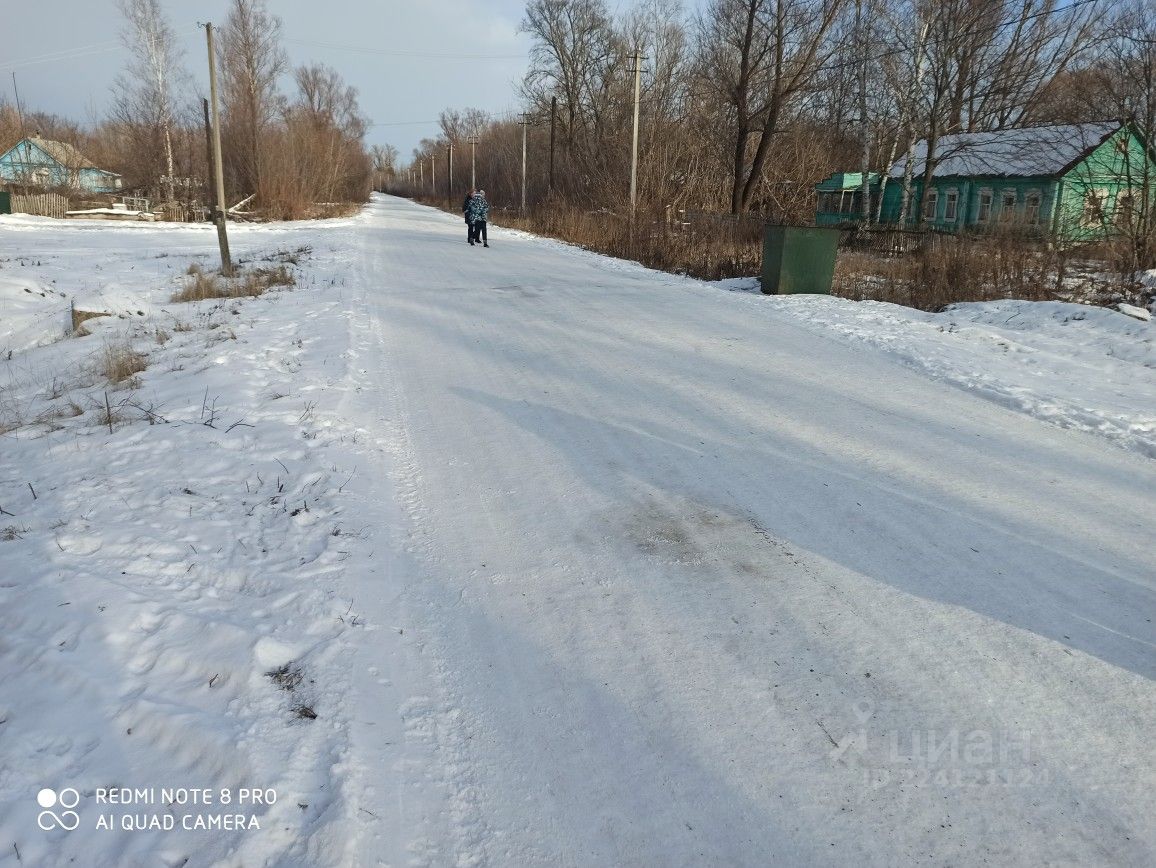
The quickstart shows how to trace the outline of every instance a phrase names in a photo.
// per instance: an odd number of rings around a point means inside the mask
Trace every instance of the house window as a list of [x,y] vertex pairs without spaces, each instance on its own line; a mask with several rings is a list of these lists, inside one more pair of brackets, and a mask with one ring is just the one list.
[[947,222],[954,222],[957,220],[959,195],[958,190],[950,189],[945,192],[945,209],[944,220]]
[[1102,190],[1089,190],[1085,193],[1082,220],[1083,225],[1087,227],[1098,226],[1104,222],[1107,193]]
[[1001,193],[1001,199],[1000,222],[1010,222],[1015,219],[1015,215],[1017,202],[1017,194],[1015,190],[1008,190]]
[[1130,229],[1136,216],[1134,199],[1130,192],[1122,191],[1117,196],[1115,210],[1115,219],[1116,225],[1122,229]]
[[926,221],[935,221],[938,209],[938,190],[931,190],[927,192],[924,205],[923,218]]
[[993,192],[989,189],[984,189],[979,192],[978,203],[977,222],[983,224],[989,223],[993,204]]
[[1025,213],[1024,215],[1025,223],[1030,226],[1038,226],[1040,221],[1041,199],[1041,195],[1039,191],[1029,191],[1025,197]]

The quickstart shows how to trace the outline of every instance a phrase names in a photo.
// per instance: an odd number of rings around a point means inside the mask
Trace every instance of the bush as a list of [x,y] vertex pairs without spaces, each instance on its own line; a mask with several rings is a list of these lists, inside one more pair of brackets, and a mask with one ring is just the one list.
[[216,299],[254,297],[261,295],[273,286],[293,286],[296,282],[294,274],[287,265],[281,264],[276,266],[254,268],[238,273],[235,277],[227,278],[215,273],[206,273],[197,265],[189,266],[190,277],[182,288],[172,295],[171,301],[178,303]]
[[105,343],[98,361],[98,372],[113,384],[119,384],[129,380],[136,374],[145,370],[147,366],[147,356],[134,350],[128,340]]

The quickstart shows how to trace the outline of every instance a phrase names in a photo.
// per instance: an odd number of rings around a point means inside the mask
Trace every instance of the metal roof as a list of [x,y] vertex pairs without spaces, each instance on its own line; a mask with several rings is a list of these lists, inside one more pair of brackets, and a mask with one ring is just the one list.
[[[1122,127],[1117,121],[1081,124],[1056,125],[982,132],[948,134],[939,139],[935,148],[937,160],[932,177],[965,176],[993,176],[1016,177],[1059,176]],[[927,142],[922,139],[913,150],[915,176],[920,178],[924,174]],[[890,177],[903,177],[906,155],[891,168]]]

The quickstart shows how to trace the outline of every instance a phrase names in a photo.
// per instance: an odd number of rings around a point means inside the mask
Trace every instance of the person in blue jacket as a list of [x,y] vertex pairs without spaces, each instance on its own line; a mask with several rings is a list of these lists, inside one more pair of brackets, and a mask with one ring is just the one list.
[[489,204],[485,197],[485,190],[478,190],[471,198],[468,204],[466,220],[472,225],[471,245],[481,240],[484,247],[488,247],[487,225],[489,208]]

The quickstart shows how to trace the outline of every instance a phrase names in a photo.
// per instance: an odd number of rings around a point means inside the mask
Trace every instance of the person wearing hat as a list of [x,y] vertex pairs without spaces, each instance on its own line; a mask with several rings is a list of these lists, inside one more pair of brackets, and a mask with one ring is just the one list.
[[487,225],[489,205],[486,199],[484,190],[478,190],[470,200],[466,219],[470,222],[472,229],[471,244],[481,240],[484,247],[488,247]]
[[468,243],[472,246],[474,243],[474,230],[469,211],[471,201],[476,192],[472,189],[468,191],[463,201],[462,209],[467,229],[467,237]]

